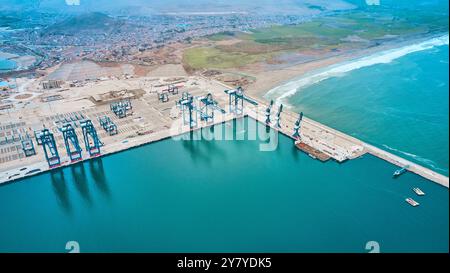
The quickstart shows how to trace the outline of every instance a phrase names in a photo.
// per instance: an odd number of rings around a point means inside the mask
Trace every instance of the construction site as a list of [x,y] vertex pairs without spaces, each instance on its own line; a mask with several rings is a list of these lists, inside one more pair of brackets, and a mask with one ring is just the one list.
[[233,88],[202,76],[158,77],[144,77],[136,78],[126,75],[122,77],[107,77],[100,79],[79,81],[29,80],[21,90],[11,94],[0,106],[0,183],[9,182],[20,178],[142,145],[247,116],[257,121],[262,125],[292,138],[293,145],[310,156],[312,160],[344,162],[369,153],[401,167],[408,165],[408,170],[440,184],[448,187],[448,178],[435,172],[379,149],[307,118],[301,113],[294,113],[274,103],[262,101],[248,96],[242,87]]

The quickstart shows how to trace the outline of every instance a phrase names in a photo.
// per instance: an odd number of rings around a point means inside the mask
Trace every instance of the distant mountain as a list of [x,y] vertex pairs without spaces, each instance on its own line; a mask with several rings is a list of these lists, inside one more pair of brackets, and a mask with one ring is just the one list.
[[[191,13],[214,12],[239,12],[273,14],[292,14],[301,15],[307,13],[317,13],[318,11],[341,10],[350,9],[356,7],[344,0],[335,0],[331,1],[327,0],[242,0],[135,0],[126,3],[128,4],[116,9],[112,6],[110,6],[109,12],[114,13],[119,12],[123,13],[125,11],[131,14],[136,13],[143,14],[151,12],[160,13]],[[134,8],[139,6],[142,10]],[[124,3],[120,1],[116,3]]]
[[81,32],[104,32],[106,33],[111,31],[122,24],[122,20],[114,18],[100,12],[92,12],[84,14],[77,15],[52,25],[45,29],[44,34],[53,34],[70,35],[74,35]]

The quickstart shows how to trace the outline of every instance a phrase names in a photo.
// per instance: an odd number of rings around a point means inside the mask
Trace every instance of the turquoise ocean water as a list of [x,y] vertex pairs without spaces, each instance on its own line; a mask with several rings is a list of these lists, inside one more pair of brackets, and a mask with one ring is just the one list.
[[[391,177],[396,167],[376,158],[369,156],[339,164],[333,161],[322,163],[312,159],[295,148],[291,139],[280,135],[278,148],[272,152],[259,152],[260,141],[182,141],[166,140],[12,183],[0,187],[0,252],[42,251],[63,252],[67,241],[78,241],[82,252],[144,252],[364,252],[367,241],[378,241],[382,252],[448,252],[449,232],[449,197],[447,189],[408,172],[396,180]],[[413,197],[422,204],[414,209],[403,200],[407,197]],[[418,186],[428,195],[417,198],[411,188]]]
[[448,35],[427,42],[373,55],[366,58],[319,71],[316,75],[310,75],[295,80],[276,90],[270,91],[268,97],[278,98],[288,91],[292,96],[278,100],[287,103],[296,111],[302,111],[309,117],[386,150],[448,176],[449,168],[449,58]]

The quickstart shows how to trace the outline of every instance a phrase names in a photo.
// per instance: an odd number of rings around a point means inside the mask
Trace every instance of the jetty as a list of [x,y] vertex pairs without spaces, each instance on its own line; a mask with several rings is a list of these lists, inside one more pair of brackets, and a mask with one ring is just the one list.
[[[302,138],[307,144],[323,153],[338,162],[342,162],[360,157],[367,153],[386,161],[401,168],[408,165],[408,171],[412,172],[427,179],[445,187],[449,189],[449,177],[443,175],[432,170],[415,163],[362,141],[337,130],[324,125],[316,121],[303,117],[302,134]],[[280,116],[283,121],[281,127],[277,128],[270,124],[272,128],[291,138],[295,139],[292,135],[294,131],[295,124],[298,114],[288,110],[284,110]],[[265,116],[260,114],[269,107],[269,103],[255,98],[259,103],[259,112],[249,109],[247,113],[249,116],[263,123],[265,122]],[[218,83],[227,88],[231,87]]]

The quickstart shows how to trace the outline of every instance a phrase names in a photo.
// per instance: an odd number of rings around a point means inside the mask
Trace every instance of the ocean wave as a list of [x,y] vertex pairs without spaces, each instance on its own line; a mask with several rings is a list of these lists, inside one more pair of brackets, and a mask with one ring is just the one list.
[[342,76],[351,71],[365,67],[371,66],[377,64],[384,64],[392,62],[394,60],[411,53],[431,49],[438,46],[449,45],[449,35],[447,34],[442,36],[430,39],[426,41],[411,45],[379,52],[369,56],[360,58],[350,61],[330,66],[311,74],[306,75],[300,78],[296,79],[274,88],[267,92],[265,96],[271,98],[276,98],[276,103],[279,104],[285,99],[293,95],[303,88],[316,84],[324,80],[329,78]]

